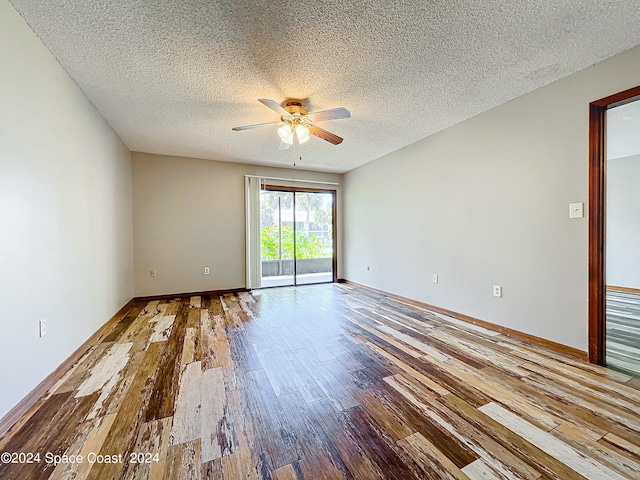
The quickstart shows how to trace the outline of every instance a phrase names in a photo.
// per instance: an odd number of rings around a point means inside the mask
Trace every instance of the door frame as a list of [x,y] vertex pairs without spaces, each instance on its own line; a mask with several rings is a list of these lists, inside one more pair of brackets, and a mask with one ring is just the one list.
[[[263,186],[265,191],[269,191],[294,192],[293,204],[294,218],[293,222],[294,226],[294,286],[297,286],[296,273],[295,233],[295,192],[306,193],[327,193],[331,194],[333,198],[332,211],[332,240],[333,244],[332,265],[332,282],[336,284],[338,280],[337,263],[337,257],[338,253],[337,242],[337,189],[298,187],[283,186],[267,184]],[[330,283],[328,282],[317,282],[320,283]]]
[[589,362],[604,366],[606,362],[606,297],[605,256],[606,220],[605,216],[606,200],[606,112],[610,109],[640,99],[640,86],[589,103],[589,110],[589,290],[588,300],[589,338]]

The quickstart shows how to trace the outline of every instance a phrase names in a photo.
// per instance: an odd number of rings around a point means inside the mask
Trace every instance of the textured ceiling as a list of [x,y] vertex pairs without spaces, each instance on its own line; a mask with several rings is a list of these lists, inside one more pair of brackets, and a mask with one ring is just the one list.
[[277,115],[255,100],[268,97],[280,102],[289,97],[305,98],[310,111],[344,106],[352,112],[352,118],[325,122],[320,125],[346,139],[337,147],[314,137],[302,147],[299,168],[344,172],[640,43],[640,1],[551,0],[543,1],[381,0],[275,1],[261,0],[203,1],[76,0],[10,0],[13,5],[103,115],[131,150],[280,166],[292,166],[295,152],[277,150],[279,141],[274,128],[231,132],[233,126],[277,120]]
[[607,156],[608,160],[636,155],[640,155],[640,100],[632,102],[607,111]]

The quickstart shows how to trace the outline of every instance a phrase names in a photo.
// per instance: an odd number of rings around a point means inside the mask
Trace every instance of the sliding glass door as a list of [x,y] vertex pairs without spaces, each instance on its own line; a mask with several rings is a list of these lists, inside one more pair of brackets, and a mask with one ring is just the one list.
[[261,234],[262,286],[267,287],[330,282],[334,281],[335,263],[335,235],[334,222],[335,192],[306,190],[277,187],[269,187],[261,192]]
[[295,268],[296,276],[296,284],[304,284],[328,282],[332,282],[334,278],[333,271],[334,245],[333,240],[333,200],[334,194],[330,192],[295,192],[296,240],[295,244],[296,256]]

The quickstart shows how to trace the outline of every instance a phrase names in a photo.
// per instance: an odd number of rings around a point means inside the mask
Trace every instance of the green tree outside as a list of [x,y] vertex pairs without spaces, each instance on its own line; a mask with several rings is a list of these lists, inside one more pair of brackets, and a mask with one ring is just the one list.
[[[297,240],[296,245],[296,258],[301,259],[326,257],[331,255],[322,254],[323,247],[316,235],[311,234],[307,237],[302,230],[297,230],[296,233]],[[278,225],[271,224],[262,229],[261,235],[262,249],[262,260],[279,260],[278,237]],[[282,239],[282,259],[293,259],[293,226],[289,225],[283,225],[281,229]]]

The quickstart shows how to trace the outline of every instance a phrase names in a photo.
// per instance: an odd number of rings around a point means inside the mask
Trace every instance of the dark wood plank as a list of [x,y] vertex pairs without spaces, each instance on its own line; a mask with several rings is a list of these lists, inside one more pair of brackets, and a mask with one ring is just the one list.
[[184,338],[186,331],[186,316],[188,311],[186,305],[181,303],[177,309],[176,318],[170,336],[166,342],[159,342],[152,344],[158,352],[155,361],[158,366],[158,375],[148,402],[146,406],[145,417],[146,422],[172,416],[175,410],[174,405],[177,393],[181,368],[181,358],[184,345]]

